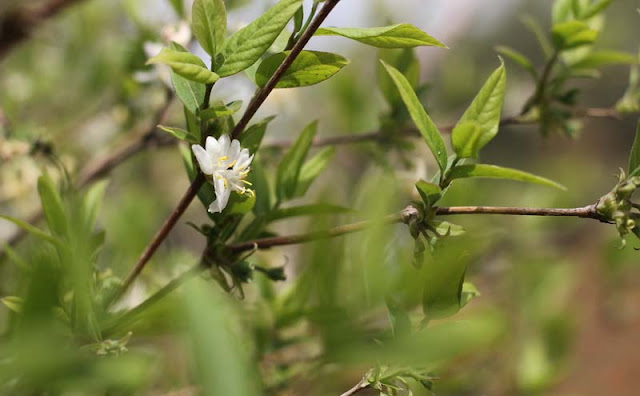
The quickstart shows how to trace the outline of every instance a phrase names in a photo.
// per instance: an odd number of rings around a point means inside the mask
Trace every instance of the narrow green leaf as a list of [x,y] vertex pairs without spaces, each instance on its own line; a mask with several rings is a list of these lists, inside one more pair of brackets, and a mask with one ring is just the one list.
[[8,221],[13,223],[17,226],[23,229],[29,233],[55,245],[60,245],[61,241],[47,233],[32,225],[24,221],[8,216],[4,215],[0,215],[0,218]]
[[47,224],[52,234],[57,237],[64,238],[67,236],[67,225],[66,214],[58,191],[53,181],[47,173],[46,173],[39,177],[37,184],[37,187]]
[[[406,78],[415,92],[419,87],[420,64],[415,54],[415,49],[408,48],[403,50],[383,49],[379,51],[379,58],[383,61],[399,70]],[[377,70],[378,82],[381,92],[393,110],[402,104],[402,100],[398,91],[393,81],[382,64],[379,64]]]
[[476,121],[467,121],[465,122],[460,122],[453,128],[451,137],[454,150],[459,158],[477,158],[478,152],[480,148],[481,138],[483,135],[483,130]]
[[241,146],[248,149],[251,154],[255,154],[258,150],[261,144],[266,131],[268,125],[276,116],[270,116],[252,125],[243,132],[240,137]]
[[237,100],[226,104],[226,105],[223,104],[215,105],[201,112],[200,116],[203,121],[209,121],[218,118],[235,114],[241,109],[243,101]]
[[303,0],[281,0],[274,6],[261,16],[229,37],[224,46],[222,53],[225,61],[217,71],[220,76],[227,76],[235,74],[253,65],[269,48],[277,38],[288,22],[294,15],[302,4]]
[[295,195],[299,197],[304,196],[313,182],[332,160],[335,153],[335,148],[331,147],[327,147],[318,152],[316,155],[304,163],[301,170]]
[[558,50],[565,50],[579,47],[585,45],[594,43],[600,33],[596,30],[590,29],[586,23],[574,20],[554,25],[551,32],[553,43]]
[[[350,62],[347,59],[339,55],[325,52],[311,51],[302,51],[275,86],[275,88],[292,88],[308,86],[317,84],[330,78],[336,74],[345,66]],[[256,84],[260,87],[264,87],[277,69],[288,55],[291,51],[286,51],[271,56],[262,62],[258,68],[256,74]]]
[[429,207],[434,206],[437,201],[441,198],[442,194],[442,189],[436,184],[421,180],[416,183],[416,187],[424,203]]
[[204,396],[231,395],[247,396],[262,394],[256,380],[259,376],[250,354],[252,347],[246,344],[247,337],[242,330],[246,327],[241,323],[239,313],[227,296],[212,285],[200,280],[195,280],[185,287],[184,307],[187,323],[184,327],[188,332],[194,364],[199,391]]
[[614,51],[604,50],[602,51],[593,51],[577,62],[570,66],[574,69],[594,69],[611,65],[632,65],[638,63],[638,56],[633,54],[619,51]]
[[2,243],[2,250],[0,250],[0,254],[4,254],[11,261],[22,271],[27,272],[31,270],[31,265],[22,257],[7,243]]
[[537,81],[538,76],[535,68],[531,61],[525,56],[519,52],[512,48],[505,46],[497,46],[496,51],[500,54],[506,57],[514,62],[518,64],[531,74],[532,77]]
[[199,139],[187,131],[183,129],[174,127],[170,127],[159,125],[158,128],[163,131],[168,133],[178,139],[184,141],[188,142],[192,144],[199,144]]
[[225,4],[223,0],[194,0],[192,10],[192,26],[194,34],[205,51],[213,57],[218,53],[218,49],[222,46],[225,38],[227,20]]
[[600,0],[590,5],[586,10],[584,10],[580,15],[580,19],[588,19],[593,17],[599,14],[607,8],[612,4],[613,0]]
[[636,176],[640,171],[640,121],[639,121],[636,129],[636,133],[630,154],[629,158],[629,162],[628,171],[631,176]]
[[[457,150],[464,149],[467,154],[473,154],[474,158],[478,151],[494,138],[498,132],[506,84],[506,73],[504,64],[501,60],[501,65],[493,72],[458,122],[456,126],[458,130],[457,136],[451,138],[456,141]],[[468,125],[462,129],[462,125],[470,122],[475,122],[480,129],[480,136],[476,136],[478,132],[474,132]],[[477,141],[465,142],[460,139],[465,138],[477,139]]]
[[566,190],[566,187],[549,179],[519,170],[492,165],[480,164],[473,164],[471,165],[461,165],[453,168],[449,174],[451,180],[463,178],[493,178],[513,180],[518,181],[538,184],[563,190]]
[[7,308],[16,313],[21,313],[24,304],[24,300],[20,297],[16,296],[8,296],[1,299],[0,300]]
[[429,262],[425,270],[425,282],[422,301],[422,306],[425,316],[430,320],[446,318],[458,312],[461,305],[462,288],[467,267],[467,261],[463,257],[445,262],[433,260]]
[[314,137],[317,131],[317,122],[313,122],[304,129],[288,152],[284,156],[277,169],[277,196],[279,201],[290,199],[295,197],[296,190],[303,162],[308,152]]
[[[184,105],[192,114],[196,114],[198,109],[204,100],[206,88],[204,84],[187,79],[172,71],[171,72],[171,78],[172,84],[178,97]],[[174,42],[171,42],[170,48],[179,52],[188,52],[185,48]]]
[[368,45],[380,48],[411,48],[421,46],[434,46],[446,48],[446,46],[426,33],[411,24],[398,24],[392,26],[369,28],[338,28],[332,27],[319,29],[314,35],[336,35],[355,40]]
[[83,205],[85,212],[85,218],[87,219],[87,223],[90,228],[94,227],[98,216],[99,210],[108,186],[109,182],[105,180],[97,183],[90,187],[84,197],[83,201]]
[[252,184],[251,188],[255,191],[256,197],[256,202],[253,209],[254,213],[258,216],[265,214],[270,211],[272,207],[271,196],[271,191],[268,180],[261,161],[259,157],[253,160],[251,166],[251,171],[248,176],[248,179]]
[[321,215],[344,214],[353,212],[352,209],[341,206],[326,204],[312,204],[286,208],[282,208],[269,212],[266,218],[268,222],[272,222],[295,217]]
[[521,18],[522,24],[533,34],[537,41],[542,51],[547,58],[551,56],[553,52],[553,48],[552,44],[549,40],[544,30],[536,20],[529,16],[525,16]]
[[147,61],[147,64],[167,64],[177,74],[189,80],[205,84],[209,84],[213,83],[219,79],[218,75],[208,69],[200,58],[192,54],[174,50],[165,47],[160,53]]
[[407,79],[395,68],[381,61],[383,65],[394,82],[413,120],[436,159],[441,171],[447,168],[447,154],[445,144],[440,132],[428,115]]

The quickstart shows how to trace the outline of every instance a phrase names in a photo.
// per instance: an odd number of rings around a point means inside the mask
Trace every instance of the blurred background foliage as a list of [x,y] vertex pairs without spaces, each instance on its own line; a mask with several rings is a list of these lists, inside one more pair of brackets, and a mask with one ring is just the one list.
[[[0,264],[0,296],[25,295],[22,320],[7,306],[0,306],[0,374],[6,394],[194,394],[202,390],[214,395],[291,394],[326,395],[344,392],[380,361],[424,366],[423,378],[439,395],[514,394],[633,395],[640,371],[637,351],[640,329],[638,253],[633,242],[623,251],[613,229],[585,219],[468,216],[453,219],[468,231],[461,237],[448,238],[420,270],[411,266],[413,244],[404,226],[374,229],[348,237],[261,252],[249,260],[267,266],[284,266],[288,281],[274,284],[257,272],[243,300],[227,298],[209,281],[193,280],[96,344],[73,353],[66,333],[50,310],[59,298],[58,257],[43,241],[29,237],[17,249],[32,269],[21,269],[5,258]],[[138,73],[147,71],[144,42],[161,42],[163,27],[181,20],[169,0],[90,1],[81,2],[42,26],[0,63],[0,145],[19,154],[0,156],[0,213],[24,219],[41,206],[35,182],[45,168],[54,180],[62,180],[60,162],[72,173],[132,138],[133,133],[149,125],[165,99],[166,89],[161,81],[141,82]],[[421,91],[430,115],[439,126],[456,120],[498,62],[494,46],[509,44],[542,66],[544,59],[534,37],[522,26],[522,16],[538,20],[545,30],[550,26],[551,1],[485,0],[377,0],[343,1],[327,21],[327,26],[371,26],[410,21],[450,47],[419,49]],[[502,181],[465,181],[453,186],[442,205],[488,205],[572,207],[593,203],[614,184],[618,166],[624,168],[636,121],[631,117],[620,119],[586,119],[577,140],[558,133],[543,137],[538,126],[503,126],[498,137],[482,153],[482,161],[522,169],[550,177],[569,187],[566,193]],[[188,185],[178,151],[174,148],[150,148],[118,167],[111,175],[97,221],[107,238],[95,263],[104,280],[71,268],[72,279],[102,286],[110,275],[124,276]],[[432,176],[438,168],[417,138],[339,146],[338,153],[304,202],[325,202],[357,209],[358,213],[275,223],[274,231],[289,234],[397,211],[414,198],[413,185],[418,177]],[[309,47],[341,53],[352,61],[336,78],[315,87],[274,91],[256,118],[277,115],[267,131],[266,141],[294,138],[311,120],[319,119],[319,136],[349,135],[379,130],[388,110],[376,82],[378,50],[336,38],[316,37]],[[208,219],[202,207],[194,204],[118,309],[134,306],[197,262],[205,242],[186,222],[199,224]],[[434,265],[467,265],[467,279],[481,293],[453,318],[405,338],[396,336],[420,324],[422,292]],[[613,1],[598,45],[635,53],[640,17],[632,0]],[[610,108],[621,98],[628,84],[628,66],[604,68],[601,78],[577,81],[583,106]],[[509,77],[503,115],[516,115],[535,88],[525,71],[507,62]],[[226,1],[232,31],[266,10],[269,1]],[[215,100],[249,99],[253,89],[247,78],[233,77],[216,87]],[[282,153],[275,148],[260,157],[265,169],[272,174]],[[180,125],[183,109],[175,102],[169,109],[167,125]],[[61,198],[74,214],[85,200],[71,193]],[[0,7],[0,17],[23,2],[10,1]],[[0,235],[7,239],[16,229],[2,221]],[[76,260],[90,260],[88,251],[75,251]],[[415,394],[431,394],[411,381]]]

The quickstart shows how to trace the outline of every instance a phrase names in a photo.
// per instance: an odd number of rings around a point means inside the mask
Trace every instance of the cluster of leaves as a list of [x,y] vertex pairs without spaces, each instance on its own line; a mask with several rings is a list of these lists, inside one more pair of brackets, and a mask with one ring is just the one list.
[[[638,63],[637,55],[617,50],[593,48],[604,25],[604,12],[613,0],[559,0],[554,2],[552,13],[552,25],[548,35],[533,19],[526,19],[525,24],[535,36],[546,61],[544,69],[539,73],[531,60],[517,50],[504,46],[497,47],[498,52],[526,70],[536,84],[536,89],[523,108],[522,119],[538,121],[544,136],[554,133],[562,133],[573,138],[581,131],[581,123],[577,120],[581,114],[576,108],[581,90],[570,85],[577,79],[593,79],[601,77],[600,67],[613,65],[634,65]],[[635,78],[632,78],[629,90],[617,107],[619,111],[637,111],[637,90],[634,86]]]

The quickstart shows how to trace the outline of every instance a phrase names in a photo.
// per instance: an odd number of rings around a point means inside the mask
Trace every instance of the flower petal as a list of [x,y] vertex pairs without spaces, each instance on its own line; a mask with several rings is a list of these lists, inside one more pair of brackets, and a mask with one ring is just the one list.
[[227,134],[223,134],[218,140],[219,148],[220,152],[220,156],[228,156],[229,149],[230,145],[230,139],[228,135]]
[[220,213],[227,205],[231,192],[230,187],[223,177],[220,175],[214,175],[214,186],[216,197],[217,208]]
[[229,151],[227,155],[231,161],[235,161],[238,160],[238,157],[241,151],[240,142],[236,139],[235,139],[231,142],[230,146]]
[[213,164],[210,157],[203,147],[199,145],[192,145],[192,150],[195,156],[199,166],[203,173],[210,175],[213,173]]
[[254,157],[254,155],[248,156],[241,155],[243,154],[242,152],[238,161],[234,167],[234,170],[242,171],[250,165]]
[[217,161],[217,159],[220,155],[219,144],[217,140],[217,139],[212,136],[208,136],[206,139],[206,150],[209,154],[209,155],[212,159],[212,161]]

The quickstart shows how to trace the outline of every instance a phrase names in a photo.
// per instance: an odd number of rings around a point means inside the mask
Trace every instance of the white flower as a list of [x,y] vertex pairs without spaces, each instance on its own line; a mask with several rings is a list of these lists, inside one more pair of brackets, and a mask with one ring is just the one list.
[[250,170],[249,166],[254,158],[250,154],[247,148],[241,149],[239,141],[235,139],[231,142],[228,135],[224,134],[219,139],[209,136],[206,140],[206,149],[199,145],[192,145],[192,150],[201,169],[209,181],[213,184],[216,196],[216,200],[209,206],[208,210],[212,213],[221,212],[226,207],[232,190],[241,194],[254,194],[254,192],[246,187],[252,184],[245,180]]

